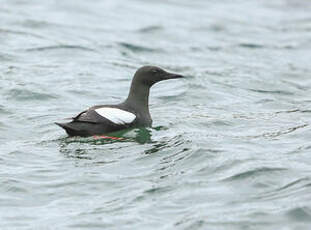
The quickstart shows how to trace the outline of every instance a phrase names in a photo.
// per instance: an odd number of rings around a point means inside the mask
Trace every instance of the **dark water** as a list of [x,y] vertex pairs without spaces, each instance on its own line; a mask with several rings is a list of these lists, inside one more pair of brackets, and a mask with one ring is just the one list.
[[[306,0],[246,1],[185,1],[100,0],[86,1],[78,0],[52,1],[1,0],[0,6],[0,229],[206,229],[311,229],[311,52],[311,2]],[[94,104],[117,103],[126,97],[132,75],[137,68],[146,64],[152,64],[186,75],[186,79],[160,83],[153,88],[150,101],[154,127],[150,129],[136,129],[120,135],[127,140],[110,142],[89,138],[68,138],[53,122],[69,117]]]

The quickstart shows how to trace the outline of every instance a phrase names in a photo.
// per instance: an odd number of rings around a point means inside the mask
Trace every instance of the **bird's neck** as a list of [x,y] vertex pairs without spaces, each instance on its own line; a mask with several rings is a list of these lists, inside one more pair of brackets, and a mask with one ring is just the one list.
[[150,87],[143,84],[139,83],[132,82],[128,97],[127,98],[125,102],[125,103],[134,108],[149,114],[149,97]]

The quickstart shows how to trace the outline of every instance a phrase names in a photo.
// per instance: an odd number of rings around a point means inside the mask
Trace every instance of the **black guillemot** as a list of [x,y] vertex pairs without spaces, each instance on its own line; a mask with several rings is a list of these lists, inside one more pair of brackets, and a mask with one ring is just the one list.
[[80,136],[85,137],[95,135],[99,135],[121,130],[127,128],[145,126],[152,126],[152,121],[149,110],[149,106],[148,104],[150,87],[159,81],[180,78],[184,77],[181,75],[167,72],[160,68],[155,66],[143,66],[137,70],[133,78],[127,99],[122,103],[115,105],[98,105],[91,107],[72,118],[72,121],[67,123],[55,123],[67,131],[68,136]]

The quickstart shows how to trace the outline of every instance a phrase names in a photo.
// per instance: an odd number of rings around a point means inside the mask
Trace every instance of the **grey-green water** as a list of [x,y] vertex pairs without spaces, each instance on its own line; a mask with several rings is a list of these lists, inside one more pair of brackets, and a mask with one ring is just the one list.
[[[89,229],[283,229],[311,229],[311,75],[311,2],[306,0],[246,1],[189,1],[183,0],[157,1],[129,0],[91,1],[73,0],[59,1],[47,0],[43,1],[1,0],[0,6],[0,229]],[[186,75],[186,79],[163,82],[153,87],[150,100],[154,128],[133,130],[122,135],[128,140],[107,142],[90,138],[67,138],[63,131],[52,123],[76,114],[91,105],[117,103],[126,97],[132,75],[137,68],[146,64],[152,64]]]

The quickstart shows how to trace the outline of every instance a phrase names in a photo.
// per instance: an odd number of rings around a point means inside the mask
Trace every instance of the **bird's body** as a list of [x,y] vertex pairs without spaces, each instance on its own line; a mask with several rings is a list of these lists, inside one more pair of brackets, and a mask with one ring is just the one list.
[[113,132],[132,127],[141,126],[151,126],[152,122],[151,117],[143,119],[139,119],[143,116],[136,112],[135,109],[129,108],[123,103],[116,105],[100,105],[94,106],[82,112],[72,119],[72,121],[68,123],[55,123],[64,128],[69,136],[85,136],[98,135]]
[[152,120],[150,115],[148,101],[149,103],[149,95],[150,87],[157,82],[168,79],[181,78],[182,76],[180,75],[169,73],[157,67],[151,66],[144,66],[137,70],[132,81],[130,92],[126,100],[122,103],[115,105],[99,105],[91,107],[72,118],[72,121],[67,123],[55,123],[65,129],[65,130],[69,136],[83,136],[100,135],[132,127],[147,126],[152,126]]

